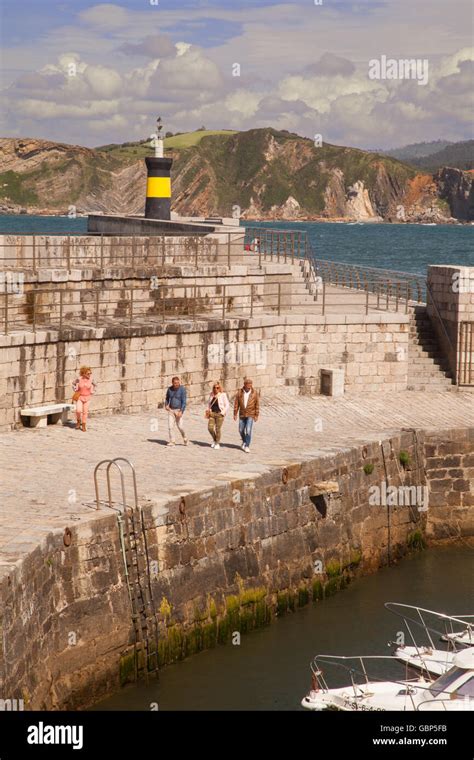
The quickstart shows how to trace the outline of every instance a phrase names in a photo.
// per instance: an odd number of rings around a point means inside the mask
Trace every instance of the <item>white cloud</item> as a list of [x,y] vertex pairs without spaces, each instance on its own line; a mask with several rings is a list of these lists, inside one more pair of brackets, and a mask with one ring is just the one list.
[[126,28],[129,24],[133,14],[121,6],[115,4],[103,3],[89,8],[83,11],[78,14],[79,18],[88,25],[99,30],[108,32],[115,29]]
[[252,116],[257,112],[259,103],[262,98],[261,95],[245,90],[239,90],[227,96],[225,100],[225,107],[231,112],[237,112],[244,117],[248,118]]
[[111,100],[107,101],[94,101],[75,105],[73,104],[61,104],[56,102],[40,100],[30,98],[21,100],[17,104],[17,111],[19,115],[32,117],[38,119],[48,119],[67,118],[72,120],[78,118],[85,119],[97,116],[112,114],[118,110],[119,102]]
[[[199,126],[247,128],[269,125],[311,135],[324,129],[326,140],[367,147],[444,137],[458,139],[470,136],[472,75],[469,63],[474,57],[470,42],[470,0],[458,0],[451,10],[445,3],[407,0],[347,7],[346,3],[328,3],[320,7],[308,2],[284,2],[250,9],[246,6],[218,7],[219,0],[184,8],[161,5],[153,7],[145,0],[142,7],[131,10],[114,3],[101,3],[82,10],[70,26],[57,26],[53,15],[49,31],[33,42],[4,45],[8,106],[4,131],[42,136],[47,128],[66,141],[77,132],[76,120],[81,120],[81,141],[96,145],[104,128],[103,143],[149,135],[157,111],[163,114],[167,128],[181,131]],[[417,86],[416,82],[373,81],[367,78],[368,61],[383,54],[395,58],[428,57],[430,75],[427,87]],[[223,30],[235,29],[221,43],[204,48],[182,41],[206,30],[209,19],[223,22]],[[231,78],[232,63],[241,63],[242,78]],[[70,63],[76,63],[76,76],[70,76]],[[146,59],[143,65],[136,66],[137,55]]]
[[278,93],[282,99],[290,101],[301,100],[309,106],[321,113],[329,113],[331,109],[331,104],[341,97],[347,95],[363,95],[370,92],[376,98],[384,100],[385,94],[379,83],[369,80],[361,75],[355,75],[348,78],[339,76],[331,77],[315,77],[309,78],[302,76],[290,76],[283,79],[279,84]]
[[92,94],[100,98],[110,98],[119,95],[122,87],[122,80],[119,74],[112,69],[101,66],[88,65],[85,70],[83,75],[85,80],[89,86]]

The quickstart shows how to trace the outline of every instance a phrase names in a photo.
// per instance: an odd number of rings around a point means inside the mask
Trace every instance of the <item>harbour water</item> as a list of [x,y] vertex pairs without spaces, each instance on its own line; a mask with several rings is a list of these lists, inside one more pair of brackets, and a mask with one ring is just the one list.
[[[306,231],[314,254],[319,258],[346,262],[359,265],[385,268],[417,273],[424,275],[429,264],[452,264],[474,266],[474,227],[470,225],[443,225],[431,226],[408,224],[352,224],[278,221],[257,223],[248,221],[248,226],[257,226]],[[78,218],[19,215],[0,215],[0,234],[62,234],[81,235],[87,233],[87,218]]]
[[[128,687],[96,706],[95,710],[150,710],[152,705],[161,710],[299,710],[302,698],[309,689],[310,677],[309,664],[314,655],[323,653],[339,655],[389,655],[393,650],[386,645],[404,629],[402,620],[384,608],[384,602],[392,601],[419,606],[449,614],[474,613],[474,550],[465,543],[455,547],[433,548],[404,559],[398,564],[356,581],[345,590],[329,598],[285,615],[266,628],[242,636],[240,645],[219,646],[164,669],[158,681]],[[402,666],[388,664],[377,668],[377,674],[381,677],[404,673]],[[341,685],[348,680],[337,673],[327,671],[332,685]]]
[[317,258],[345,262],[365,267],[376,267],[415,273],[425,275],[429,264],[452,264],[470,266],[474,266],[474,227],[469,225],[441,225],[431,226],[415,224],[303,223],[274,222],[257,225],[265,227],[269,226],[306,231],[314,254]]

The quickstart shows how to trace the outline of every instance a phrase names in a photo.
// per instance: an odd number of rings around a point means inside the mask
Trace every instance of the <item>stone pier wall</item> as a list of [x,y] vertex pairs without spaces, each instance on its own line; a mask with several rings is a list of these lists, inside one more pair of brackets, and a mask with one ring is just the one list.
[[436,331],[440,345],[444,354],[448,359],[453,378],[458,382],[465,382],[465,378],[461,377],[460,367],[465,366],[472,366],[471,371],[474,383],[474,359],[473,346],[460,346],[460,327],[462,322],[469,322],[474,323],[474,267],[460,266],[433,265],[428,267],[428,285],[427,312]]
[[243,231],[227,234],[212,234],[200,237],[190,235],[178,236],[142,236],[138,235],[120,236],[81,235],[76,236],[58,235],[0,235],[0,270],[4,268],[16,268],[26,272],[43,268],[63,268],[72,269],[84,267],[101,268],[111,266],[140,266],[172,264],[176,265],[209,263],[234,264],[245,263],[247,256],[243,250]]
[[155,409],[162,401],[171,376],[179,374],[188,388],[190,400],[200,402],[207,396],[212,382],[219,378],[230,395],[236,391],[245,375],[251,375],[263,394],[282,386],[291,394],[316,394],[321,390],[320,373],[321,368],[344,368],[346,392],[398,391],[407,388],[407,367],[408,315],[384,313],[365,316],[351,315],[305,316],[289,315],[256,317],[252,319],[211,320],[200,323],[157,323],[128,327],[69,329],[0,335],[0,430],[8,430],[20,424],[20,408],[70,400],[72,383],[81,365],[91,365],[98,387],[91,413],[130,413]]
[[430,506],[427,536],[430,540],[443,540],[457,538],[461,535],[474,535],[474,429],[467,429],[435,433],[431,432],[426,436],[424,446],[424,458],[428,483],[430,488]]
[[0,332],[13,332],[44,327],[87,325],[99,325],[116,320],[134,325],[148,319],[169,321],[174,318],[222,316],[223,311],[245,318],[255,314],[277,310],[280,303],[280,311],[289,310],[299,297],[292,294],[292,267],[267,264],[260,269],[234,265],[230,268],[211,265],[198,267],[147,267],[128,269],[122,267],[94,270],[41,269],[34,273],[25,273],[20,292],[11,292],[8,296],[8,308],[0,308]]
[[[421,548],[425,536],[443,539],[474,534],[474,526],[468,518],[468,500],[457,484],[472,480],[472,451],[474,432],[453,430],[436,434],[407,431],[388,439],[301,463],[283,465],[266,474],[228,481],[220,487],[177,498],[164,507],[144,505],[144,520],[152,575],[150,579],[159,628],[159,660],[162,665],[229,639],[234,631],[244,632],[269,622],[273,616],[341,591],[355,576],[373,571],[404,554],[408,549]],[[87,523],[53,534],[0,583],[0,627],[3,639],[0,697],[25,699],[27,709],[74,709],[87,706],[131,679],[134,671],[133,628],[115,515],[103,510]],[[428,469],[432,503],[425,512],[412,505],[387,507],[372,502],[371,490],[384,484],[407,486],[426,484],[424,469]],[[444,458],[444,469],[452,468],[452,491],[460,494],[459,501],[441,514],[437,510],[440,476],[434,456]],[[449,532],[437,530],[441,520]],[[400,453],[405,452],[405,466],[401,466]]]

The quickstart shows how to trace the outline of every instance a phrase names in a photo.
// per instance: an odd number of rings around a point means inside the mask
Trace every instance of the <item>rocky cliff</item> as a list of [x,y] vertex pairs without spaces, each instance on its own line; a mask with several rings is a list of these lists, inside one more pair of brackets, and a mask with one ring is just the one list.
[[[188,147],[166,151],[173,159],[173,209],[183,215],[240,215],[244,218],[277,219],[329,219],[413,221],[447,221],[451,215],[463,220],[472,219],[472,176],[467,172],[446,169],[434,176],[417,174],[415,169],[393,158],[356,149],[326,144],[317,148],[311,140],[271,129],[257,129],[244,132],[204,136],[198,143]],[[32,213],[82,213],[97,212],[141,214],[144,209],[146,174],[143,159],[151,149],[142,143],[107,146],[101,149],[91,149],[41,140],[0,138],[0,212],[7,213],[26,211]]]
[[435,181],[437,185],[439,195],[442,199],[446,200],[449,205],[452,216],[458,219],[467,221],[474,220],[474,171],[463,171],[459,169],[446,167],[437,172],[435,176]]

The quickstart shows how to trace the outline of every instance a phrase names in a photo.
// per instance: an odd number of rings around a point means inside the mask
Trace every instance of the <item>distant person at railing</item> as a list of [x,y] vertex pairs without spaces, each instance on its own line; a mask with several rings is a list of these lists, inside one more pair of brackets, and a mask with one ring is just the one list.
[[73,382],[73,389],[74,391],[73,400],[76,404],[76,430],[81,430],[86,432],[86,426],[89,409],[89,404],[93,393],[94,395],[96,388],[96,384],[92,379],[92,371],[90,367],[84,366],[79,369],[80,377]]
[[253,423],[258,421],[259,413],[259,395],[257,391],[253,386],[253,380],[245,377],[243,386],[238,392],[234,401],[234,422],[239,415],[239,432],[242,442],[242,448],[244,452],[250,453],[250,446],[252,434]]
[[225,416],[230,406],[228,398],[220,383],[216,382],[213,386],[205,413],[205,415],[208,420],[208,430],[213,440],[211,447],[215,449],[220,449],[221,431]]
[[251,243],[244,246],[244,250],[253,252],[258,253],[260,252],[260,241],[257,237],[253,239]]
[[175,428],[177,428],[181,434],[184,445],[188,445],[188,439],[186,436],[183,425],[183,417],[186,407],[187,395],[185,387],[181,384],[180,377],[176,376],[172,378],[172,385],[167,390],[165,402],[165,408],[168,412],[168,421],[169,439],[168,446],[175,446],[174,436]]

